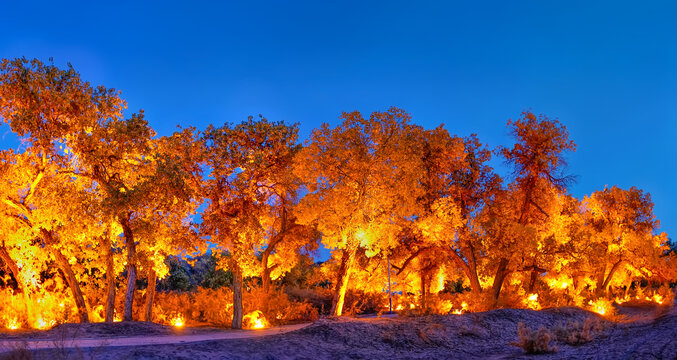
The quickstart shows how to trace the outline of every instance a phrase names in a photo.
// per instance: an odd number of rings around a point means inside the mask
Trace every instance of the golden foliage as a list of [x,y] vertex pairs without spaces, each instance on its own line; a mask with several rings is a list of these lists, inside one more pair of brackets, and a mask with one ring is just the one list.
[[[0,325],[8,329],[45,328],[68,321],[103,321],[121,313],[128,320],[147,316],[161,323],[209,323],[226,326],[235,313],[276,323],[317,317],[324,304],[292,301],[273,285],[300,264],[300,255],[315,251],[319,238],[333,257],[310,277],[334,288],[315,290],[314,302],[332,301],[334,314],[384,310],[389,280],[397,310],[421,313],[460,313],[504,306],[539,308],[575,305],[609,316],[613,311],[611,298],[620,304],[633,301],[672,304],[674,294],[664,285],[677,278],[675,258],[665,233],[658,234],[651,196],[638,188],[607,187],[580,199],[567,194],[564,153],[577,149],[563,123],[525,110],[519,119],[507,121],[516,143],[494,150],[513,166],[514,180],[506,186],[489,165],[492,152],[474,135],[463,138],[451,135],[443,126],[427,130],[412,123],[410,114],[396,107],[364,116],[358,112],[343,113],[339,125],[322,124],[301,147],[298,141],[298,125],[251,118],[239,124],[210,125],[202,132],[190,127],[159,138],[141,111],[124,119],[125,102],[118,91],[85,83],[70,65],[63,69],[35,60],[17,59],[0,61],[0,123],[7,124],[26,144],[18,150],[0,149],[0,268],[5,275],[0,302]],[[153,279],[168,276],[167,256],[192,254],[207,249],[207,241],[230,254],[219,261],[218,267],[235,272],[232,289],[198,289],[191,293],[158,293],[153,300]],[[520,346],[535,351],[549,351],[545,332],[520,329]],[[569,341],[576,343],[588,339],[589,326],[583,325]],[[151,283],[145,292],[135,289],[137,273]],[[125,270],[128,277],[124,300],[115,294],[125,286],[119,277]],[[244,286],[253,278],[261,278],[262,288]],[[145,311],[138,305],[148,299]]]

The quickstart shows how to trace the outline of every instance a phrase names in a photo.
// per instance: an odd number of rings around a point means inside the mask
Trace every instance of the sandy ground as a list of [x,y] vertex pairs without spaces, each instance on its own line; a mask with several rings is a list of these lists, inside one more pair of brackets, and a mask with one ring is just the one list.
[[[633,317],[628,320],[614,323],[606,321],[595,314],[576,308],[564,308],[536,311],[517,309],[503,309],[474,314],[418,317],[321,319],[312,324],[270,329],[263,331],[233,331],[209,329],[185,329],[183,333],[173,333],[173,329],[154,324],[142,323],[146,328],[137,329],[134,324],[128,324],[128,331],[136,332],[139,336],[121,335],[120,329],[99,329],[104,324],[92,324],[78,337],[73,337],[59,343],[57,335],[66,331],[58,329],[42,333],[39,341],[34,335],[22,337],[31,345],[55,343],[56,348],[27,351],[22,349],[17,337],[3,336],[5,340],[15,341],[13,351],[4,353],[4,358],[15,359],[245,359],[370,359],[378,358],[397,359],[664,359],[677,359],[677,347],[672,343],[677,336],[677,312],[673,308],[643,307],[622,307],[620,311]],[[587,318],[598,319],[604,326],[595,333],[591,342],[575,346],[553,341],[558,351],[550,354],[530,355],[510,343],[517,341],[517,329],[519,321],[534,329],[541,327],[551,328],[569,321],[583,322]],[[151,337],[142,331],[152,331]]]
[[[94,324],[86,325],[88,329],[78,328],[72,325],[40,334],[40,338],[32,337],[23,339],[14,333],[10,338],[0,340],[0,353],[6,352],[19,348],[26,348],[32,350],[59,348],[78,348],[131,347],[143,345],[156,345],[177,344],[219,340],[251,338],[282,334],[301,329],[309,325],[309,323],[283,326],[257,330],[228,330],[208,328],[169,329],[161,325],[145,323],[120,323],[120,325],[112,324],[108,328]],[[135,336],[121,336],[125,334]]]

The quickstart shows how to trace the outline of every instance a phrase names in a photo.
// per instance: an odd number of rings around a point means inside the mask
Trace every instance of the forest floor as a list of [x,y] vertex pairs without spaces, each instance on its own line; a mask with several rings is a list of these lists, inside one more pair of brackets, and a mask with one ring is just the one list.
[[[65,324],[48,331],[5,334],[0,334],[0,359],[213,359],[372,359],[376,358],[397,359],[531,359],[677,359],[677,347],[672,343],[677,337],[677,308],[665,306],[629,305],[617,307],[619,316],[616,322],[608,321],[596,314],[577,308],[560,308],[537,311],[518,309],[502,309],[474,314],[409,317],[323,318],[311,324],[299,324],[260,330],[237,331],[208,328],[192,328],[176,329],[151,323],[79,324]],[[518,341],[517,329],[520,322],[533,330],[543,327],[552,330],[554,339],[550,343],[557,352],[528,356],[523,349],[512,344]],[[555,336],[557,328],[566,328],[566,324],[576,322],[582,324],[589,317],[596,325],[581,345],[570,345]]]

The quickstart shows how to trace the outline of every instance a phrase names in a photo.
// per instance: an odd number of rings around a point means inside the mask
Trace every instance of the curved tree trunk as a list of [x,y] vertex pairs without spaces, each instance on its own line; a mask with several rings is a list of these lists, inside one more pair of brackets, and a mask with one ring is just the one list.
[[271,284],[271,271],[277,266],[268,267],[268,259],[270,254],[271,253],[267,251],[263,253],[262,260],[262,272],[261,276],[262,280],[262,287],[264,296],[263,301],[263,312],[267,315],[269,308],[269,303]]
[[458,255],[453,249],[449,249],[448,252],[450,256],[456,265],[460,267],[463,272],[469,280],[473,294],[478,295],[482,292],[482,290],[477,273],[476,266],[474,259],[474,256],[469,256],[468,252],[472,252],[471,248],[466,250],[466,257],[469,261],[467,262]]
[[148,285],[146,291],[145,310],[144,317],[144,321],[151,322],[152,318],[154,298],[156,293],[156,287],[157,279],[155,269],[151,267],[149,269],[148,281]]
[[348,285],[348,283],[357,249],[357,246],[350,246],[342,251],[343,252],[337,278],[332,304],[331,312],[333,316],[341,316],[345,300],[345,296]]
[[492,288],[493,301],[494,301],[493,307],[496,307],[500,294],[501,288],[506,276],[508,273],[507,268],[509,260],[502,257],[498,265]]
[[116,276],[114,268],[114,256],[111,239],[113,235],[110,231],[112,230],[112,226],[109,226],[109,233],[104,238],[104,242],[106,265],[106,294],[107,294],[105,306],[105,322],[110,323],[114,321],[115,304],[116,282]]
[[125,300],[123,317],[123,321],[133,321],[133,305],[134,295],[136,288],[136,276],[137,278],[136,270],[136,255],[135,242],[132,230],[128,223],[128,219],[121,219],[120,222],[122,226],[126,244],[127,252],[127,282],[125,296]]
[[235,264],[233,268],[233,281],[232,285],[233,295],[233,310],[232,329],[242,329],[243,315],[243,303],[242,298],[243,280],[242,271],[239,265]]
[[465,250],[464,253],[468,261],[468,270],[467,275],[470,281],[471,289],[475,295],[479,295],[482,291],[481,285],[479,279],[477,272],[477,266],[474,248],[472,246],[468,246]]
[[609,272],[609,273],[604,280],[601,287],[597,289],[600,296],[605,292],[609,293],[608,292],[608,287],[615,273],[619,268],[623,261],[622,259],[614,263],[614,264]]
[[11,257],[7,250],[4,246],[0,246],[0,259],[8,268],[17,283],[17,290],[23,293],[25,292],[24,285],[22,281],[18,266],[14,260]]
[[23,300],[24,306],[24,312],[28,317],[29,311],[29,306],[28,308],[29,299],[28,292],[26,288],[21,274],[17,264],[11,257],[5,246],[4,245],[0,247],[0,259],[9,269],[17,283],[17,290],[22,293]]
[[49,247],[59,267],[62,271],[65,277],[77,306],[80,323],[89,323],[87,306],[77,279],[66,257],[62,254],[60,250],[50,245]]

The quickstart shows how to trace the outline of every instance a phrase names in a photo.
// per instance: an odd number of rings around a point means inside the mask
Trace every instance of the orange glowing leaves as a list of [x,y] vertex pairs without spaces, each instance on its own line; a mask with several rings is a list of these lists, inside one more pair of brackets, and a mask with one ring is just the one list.
[[[102,320],[104,306],[96,301],[105,277],[115,278],[138,258],[141,277],[154,272],[160,279],[168,273],[165,256],[204,244],[205,236],[230,253],[227,266],[243,275],[275,280],[297,264],[298,249],[321,237],[326,247],[336,249],[332,265],[346,259],[344,266],[326,267],[323,276],[332,283],[345,280],[336,291],[344,293],[348,285],[361,290],[381,292],[385,281],[384,260],[400,265],[419,255],[395,282],[411,284],[415,276],[422,288],[420,302],[408,300],[396,308],[426,307],[426,295],[440,294],[450,282],[463,278],[458,287],[469,285],[477,295],[492,287],[493,300],[499,300],[502,283],[516,306],[535,308],[575,304],[608,315],[613,308],[599,297],[606,294],[618,303],[638,300],[663,304],[671,302],[671,294],[655,289],[637,290],[637,283],[667,283],[676,278],[675,254],[669,250],[667,234],[653,234],[658,226],[649,194],[637,189],[604,188],[581,201],[565,193],[566,177],[561,177],[562,153],[576,149],[563,124],[525,111],[520,119],[507,123],[517,143],[497,149],[514,167],[515,181],[506,187],[487,164],[492,154],[474,135],[463,139],[452,135],[442,126],[428,131],[411,123],[409,114],[395,107],[364,118],[359,112],[343,113],[340,126],[321,125],[303,148],[297,142],[298,126],[258,119],[218,128],[211,126],[202,134],[191,128],[159,139],[141,113],[123,120],[124,102],[113,89],[92,88],[70,67],[62,71],[47,63],[3,60],[0,66],[0,122],[7,123],[27,144],[25,151],[0,150],[0,213],[0,249],[3,264],[17,282],[16,288],[3,288],[0,307],[14,318],[0,318],[0,326],[48,328],[69,318],[78,310],[84,322],[89,309],[97,309],[95,320]],[[202,200],[209,204],[203,214],[200,234],[193,233],[188,220]],[[441,312],[463,313],[467,307],[447,299],[437,304]],[[260,311],[245,316],[250,329],[268,326]],[[122,254],[101,255],[125,247],[125,242],[139,245],[126,264]],[[135,236],[121,238],[123,219]],[[178,314],[171,324],[181,326],[185,320]]]
[[[251,117],[246,121],[234,126],[227,124],[221,127],[209,126],[200,140],[203,145],[203,164],[212,170],[210,177],[204,178],[202,184],[204,196],[211,200],[203,213],[203,221],[200,227],[201,235],[211,237],[213,242],[230,253],[230,257],[226,265],[236,273],[236,277],[260,275],[264,278],[264,288],[270,283],[271,268],[279,268],[274,276],[279,276],[281,271],[289,270],[297,260],[294,247],[300,247],[312,240],[300,231],[290,231],[294,224],[290,210],[294,205],[298,183],[291,172],[293,158],[300,148],[296,143],[298,125],[288,125],[283,122],[271,122],[262,117],[255,119]],[[236,281],[233,286],[234,306],[240,314],[242,310],[241,296],[242,282]],[[234,317],[233,328],[242,327],[240,318]],[[292,256],[279,256],[285,253]]]

